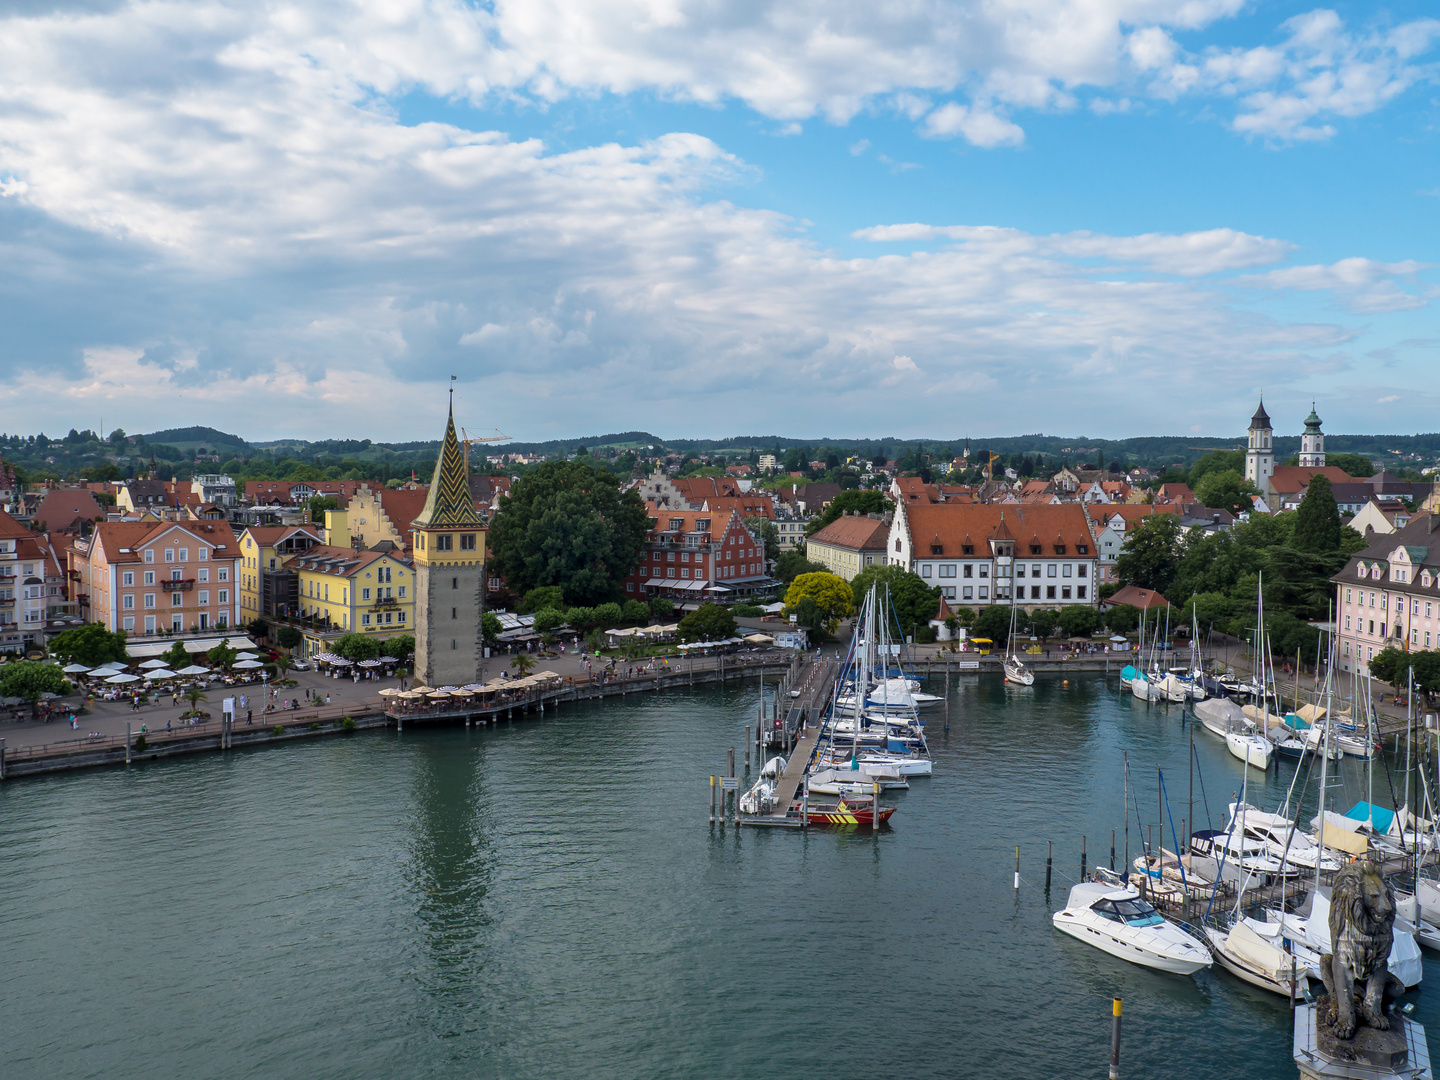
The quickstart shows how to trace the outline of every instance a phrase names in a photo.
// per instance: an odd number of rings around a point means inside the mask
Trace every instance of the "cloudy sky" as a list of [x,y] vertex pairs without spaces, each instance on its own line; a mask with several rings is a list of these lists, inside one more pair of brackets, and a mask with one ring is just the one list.
[[663,436],[726,435],[1239,434],[1261,390],[1280,431],[1293,434],[1314,397],[1330,432],[1436,430],[1440,366],[1440,25],[1428,3],[1311,5],[1267,0],[464,0],[7,0],[0,40],[0,430],[56,433],[74,425],[145,431],[200,422],[252,437],[433,438],[453,373],[461,422],[528,439],[642,428]]

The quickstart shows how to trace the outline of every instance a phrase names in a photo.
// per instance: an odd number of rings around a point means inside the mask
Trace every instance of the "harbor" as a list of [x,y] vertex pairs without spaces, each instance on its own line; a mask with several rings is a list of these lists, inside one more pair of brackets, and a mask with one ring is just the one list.
[[[1156,765],[1182,786],[1191,735],[1178,709],[1140,703],[1096,672],[1075,680],[1039,674],[1033,687],[1008,686],[990,674],[951,679],[950,729],[929,739],[936,772],[884,797],[899,808],[886,829],[755,829],[705,821],[705,784],[744,743],[761,705],[756,677],[574,704],[497,726],[418,725],[161,761],[0,786],[0,852],[11,902],[0,915],[13,973],[0,993],[18,1075],[72,1077],[103,1053],[111,1076],[220,1075],[214,1063],[244,1057],[278,1078],[364,1072],[446,1077],[687,1075],[771,1070],[778,1045],[800,1076],[839,1056],[850,1071],[888,1074],[898,1067],[892,1044],[859,1024],[800,1023],[814,1002],[752,994],[755,979],[775,970],[794,971],[825,995],[842,957],[864,966],[864,982],[905,1003],[907,1075],[964,1076],[976,1060],[994,1077],[1104,1076],[1113,996],[1125,999],[1125,1076],[1221,1079],[1243,1074],[1263,1080],[1294,1078],[1289,1007],[1215,969],[1185,979],[1128,965],[1054,931],[1050,919],[1080,875],[1081,837],[1088,837],[1092,870],[1125,817],[1122,754],[1129,752],[1142,806],[1153,806]],[[1195,732],[1196,753],[1216,828],[1243,768],[1218,741]],[[1440,1022],[1440,971],[1428,951],[1414,1019]],[[225,1008],[245,1024],[196,1024],[218,1001],[193,990],[223,963]],[[1276,806],[1288,784],[1290,765],[1251,775],[1251,802]],[[1343,761],[1334,797],[1364,797],[1364,772]],[[101,979],[80,955],[125,962],[125,988]],[[43,1005],[42,985],[67,1000],[66,1017]],[[144,1026],[144,1053],[112,1054]],[[134,944],[164,930],[164,958]],[[1046,841],[1055,847],[1052,889],[1044,890]],[[84,1043],[65,1037],[75,1015],[86,1018]],[[1021,889],[1012,884],[1015,845],[1021,846]],[[641,989],[665,984],[662,1004]],[[125,912],[124,927],[94,913]]]

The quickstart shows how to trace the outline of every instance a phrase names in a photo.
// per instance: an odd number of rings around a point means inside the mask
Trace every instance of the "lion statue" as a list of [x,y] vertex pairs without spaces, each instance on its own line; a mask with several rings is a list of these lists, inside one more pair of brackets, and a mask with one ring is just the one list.
[[1334,879],[1329,914],[1329,926],[1333,951],[1321,957],[1319,968],[1331,1001],[1325,1016],[1338,1040],[1352,1039],[1357,1026],[1356,1007],[1358,1001],[1360,1016],[1368,1026],[1387,1031],[1390,1025],[1385,1013],[1387,994],[1393,997],[1405,991],[1400,979],[1389,972],[1388,958],[1392,948],[1396,907],[1393,889],[1372,862],[1358,861],[1345,866]]

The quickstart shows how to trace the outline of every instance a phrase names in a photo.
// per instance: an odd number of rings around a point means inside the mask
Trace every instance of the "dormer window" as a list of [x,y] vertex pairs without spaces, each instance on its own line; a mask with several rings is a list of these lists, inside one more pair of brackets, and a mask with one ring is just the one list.
[[1042,552],[1042,545],[1032,543],[1030,546],[1030,554],[1033,556],[1039,556]]
[[943,545],[939,544],[931,544],[931,554],[934,556],[939,556],[943,555]]
[[1088,554],[1088,545],[1082,544],[1077,544],[1076,548],[1077,554],[1083,556]]
[[1362,562],[1357,567],[1357,576],[1363,580],[1368,576],[1368,566]]
[[673,518],[669,520],[669,531],[676,532],[683,530],[683,519]]
[[975,550],[973,544],[967,544],[962,546],[962,553],[967,556],[973,556]]
[[1055,544],[1055,555],[1064,555],[1066,552],[1066,545],[1059,543]]
[[1422,572],[1421,581],[1422,586],[1428,588],[1432,586],[1432,576],[1428,570]]

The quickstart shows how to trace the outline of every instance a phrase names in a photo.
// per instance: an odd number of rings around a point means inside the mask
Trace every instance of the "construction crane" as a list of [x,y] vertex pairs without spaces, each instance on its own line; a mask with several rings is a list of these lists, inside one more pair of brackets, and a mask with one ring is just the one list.
[[469,437],[467,432],[462,426],[462,437],[459,441],[465,446],[465,464],[467,476],[469,472],[469,460],[470,444],[475,443],[496,443],[508,441],[512,441],[511,437],[503,434],[496,428],[492,436],[480,437]]
[[993,467],[996,461],[1000,459],[999,453],[990,452],[988,461],[985,467],[985,473],[988,479],[993,479]]

